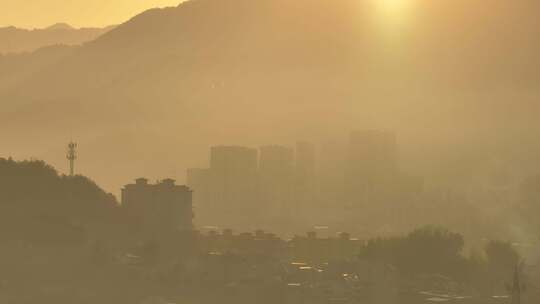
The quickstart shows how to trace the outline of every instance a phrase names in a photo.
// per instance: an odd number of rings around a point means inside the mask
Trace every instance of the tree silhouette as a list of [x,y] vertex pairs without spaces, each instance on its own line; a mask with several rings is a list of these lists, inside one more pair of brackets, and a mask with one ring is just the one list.
[[112,220],[115,214],[117,205],[115,198],[98,187],[94,182],[83,176],[68,177],[59,175],[56,170],[42,161],[22,161],[18,162],[11,159],[0,159],[0,229],[0,238],[16,240],[24,240],[32,242],[67,242],[82,241],[90,228]]
[[382,239],[382,238],[371,240],[363,247],[360,253],[360,258],[369,260],[382,262],[394,266],[403,274],[411,275],[426,274],[440,274],[450,276],[458,279],[466,266],[466,260],[461,253],[463,249],[464,243],[463,237],[459,234],[451,232],[443,228],[431,226],[427,226],[416,230],[406,236]]

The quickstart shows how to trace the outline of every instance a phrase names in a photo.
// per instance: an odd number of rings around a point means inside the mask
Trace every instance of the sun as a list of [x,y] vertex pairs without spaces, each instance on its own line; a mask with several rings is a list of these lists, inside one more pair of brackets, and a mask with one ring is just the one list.
[[413,0],[371,0],[374,8],[378,17],[382,23],[389,25],[404,25],[409,17],[410,17],[412,4]]
[[387,10],[398,10],[402,8],[406,4],[407,0],[377,0],[382,8],[386,9]]
[[373,0],[376,2],[376,6],[378,10],[382,13],[387,14],[390,16],[395,15],[393,16],[397,16],[403,14],[408,8],[410,0]]

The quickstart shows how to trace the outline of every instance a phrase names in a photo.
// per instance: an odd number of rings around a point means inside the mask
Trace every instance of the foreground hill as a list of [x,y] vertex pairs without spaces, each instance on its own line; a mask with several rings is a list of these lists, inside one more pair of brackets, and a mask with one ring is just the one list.
[[112,226],[117,204],[114,196],[108,194],[87,178],[80,176],[73,177],[61,176],[51,167],[40,161],[29,161],[17,162],[10,159],[0,159],[0,206],[1,228],[0,239],[2,243],[13,240],[51,245],[83,242],[91,235],[107,229],[103,228]]
[[[197,164],[205,164],[207,145],[234,143],[256,145],[273,142],[289,142],[298,138],[325,140],[354,128],[389,128],[397,130],[404,144],[403,150],[424,160],[452,153],[485,152],[481,147],[496,153],[521,153],[524,162],[537,148],[534,135],[525,131],[537,126],[540,40],[540,27],[536,26],[540,9],[537,1],[498,1],[485,11],[483,1],[419,2],[407,24],[399,24],[373,6],[375,2],[351,0],[191,0],[172,8],[150,10],[117,27],[106,34],[13,81],[7,77],[0,86],[1,118],[5,127],[0,133],[14,149],[4,153],[44,157],[59,165],[63,162],[63,145],[70,133],[84,143],[86,172],[113,190],[133,176],[145,175],[158,178]],[[38,135],[45,140],[29,144],[28,137]]]
[[93,40],[112,29],[114,27],[98,28],[86,28],[76,29],[66,24],[59,23],[44,29],[27,30],[14,27],[8,27],[0,28],[0,54],[30,52],[43,47],[60,44],[65,45],[78,45]]

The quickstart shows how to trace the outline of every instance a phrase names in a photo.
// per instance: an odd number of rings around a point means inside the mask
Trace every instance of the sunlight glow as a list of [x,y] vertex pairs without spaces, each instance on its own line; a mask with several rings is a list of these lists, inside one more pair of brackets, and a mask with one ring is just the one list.
[[388,11],[397,11],[402,10],[408,1],[406,0],[377,0],[382,8]]
[[372,0],[379,15],[383,20],[383,22],[393,24],[400,24],[404,22],[407,18],[410,12],[411,4],[412,0]]

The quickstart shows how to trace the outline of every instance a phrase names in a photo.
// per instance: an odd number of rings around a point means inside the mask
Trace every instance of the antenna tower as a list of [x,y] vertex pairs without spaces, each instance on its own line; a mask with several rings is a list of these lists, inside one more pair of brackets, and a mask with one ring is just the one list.
[[77,158],[77,153],[76,149],[78,145],[75,142],[71,141],[68,145],[67,156],[66,156],[69,161],[70,171],[70,176],[74,176],[74,167],[75,161]]

